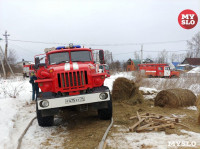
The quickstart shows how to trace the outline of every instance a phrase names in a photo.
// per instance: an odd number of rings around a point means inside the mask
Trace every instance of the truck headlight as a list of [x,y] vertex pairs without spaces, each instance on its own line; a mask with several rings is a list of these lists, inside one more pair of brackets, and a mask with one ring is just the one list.
[[40,102],[40,106],[43,107],[48,107],[49,106],[49,102],[46,100],[44,100]]
[[99,96],[99,98],[103,100],[108,98],[108,94],[106,93],[101,93]]

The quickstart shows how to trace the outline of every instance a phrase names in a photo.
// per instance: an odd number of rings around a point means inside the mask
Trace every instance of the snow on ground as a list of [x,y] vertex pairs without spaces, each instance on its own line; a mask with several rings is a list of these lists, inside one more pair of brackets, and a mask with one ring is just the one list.
[[[10,149],[17,148],[17,142],[24,130],[28,125],[31,120],[36,116],[35,108],[35,104],[31,103],[32,87],[30,83],[29,84],[29,79],[16,78],[14,79],[0,80],[0,115],[1,119],[0,124],[0,133],[1,131],[0,140],[0,149]],[[47,139],[51,139],[55,141],[56,143],[49,144],[54,148],[57,147],[63,143],[61,139],[60,138],[56,139],[52,134],[56,132],[57,130],[56,131],[57,126],[48,128],[43,128],[39,126],[38,125],[37,120],[35,120],[25,136],[22,142],[22,148],[26,149],[45,148],[45,144],[43,145],[42,143],[46,142]]]
[[141,87],[138,89],[144,93],[144,95],[143,96],[145,100],[153,100],[156,96],[159,91],[158,90],[154,88]]
[[[58,126],[48,127],[40,127],[37,122],[36,120],[35,120],[30,128],[24,137],[22,143],[22,148],[20,149],[34,149],[41,148],[46,149],[63,148],[61,147],[64,141],[64,140],[67,136],[67,131],[66,127],[62,129],[66,131],[63,131],[61,132],[57,130]],[[62,137],[59,137],[60,136]]]
[[200,67],[195,67],[197,68],[194,68],[191,70],[186,73],[200,73]]
[[[19,135],[21,135],[21,131],[26,128],[22,125],[26,124],[26,119],[28,122],[31,118],[31,117],[35,116],[35,112],[33,115],[32,112],[34,111],[31,107],[33,106],[30,104],[31,94],[31,89],[32,91],[31,85],[27,82],[29,81],[25,80],[19,78],[15,78],[15,79],[0,80],[0,115],[1,119],[0,124],[0,130],[1,134],[0,139],[0,148],[4,148],[9,149],[16,148],[17,140],[15,137],[19,138]],[[31,105],[27,108],[23,107],[26,105]],[[21,123],[20,127],[18,124]]]
[[128,129],[120,129],[120,133],[116,133],[112,134],[111,135],[107,140],[108,146],[110,146],[113,148],[122,148],[120,149],[131,148],[138,149],[145,148],[162,149],[171,148],[190,147],[196,147],[196,148],[200,147],[200,143],[199,140],[200,134],[198,133],[182,130],[180,131],[186,135],[183,135],[172,134],[168,135],[164,133],[166,132],[159,132],[139,133],[135,133],[137,132],[131,133],[127,133],[128,131]]
[[118,78],[120,77],[124,77],[128,79],[134,79],[134,75],[133,77],[132,72],[119,72],[121,73],[117,73],[113,75],[112,75],[108,78],[105,79],[104,85],[109,87],[110,90],[112,90],[112,86],[114,81]]
[[149,94],[153,94],[158,93],[158,90],[154,88],[140,87],[139,90],[142,90],[144,93]]
[[195,106],[188,106],[190,107],[186,107],[186,109],[197,111],[197,107]]
[[6,147],[9,143],[10,142],[10,138],[12,131],[11,133],[13,126],[14,128],[14,123],[16,118],[17,112],[18,111],[16,107],[16,101],[14,99],[10,98],[6,99],[7,100],[0,99],[0,115],[1,119],[0,124],[0,133],[1,131],[0,139],[0,143],[2,147]]

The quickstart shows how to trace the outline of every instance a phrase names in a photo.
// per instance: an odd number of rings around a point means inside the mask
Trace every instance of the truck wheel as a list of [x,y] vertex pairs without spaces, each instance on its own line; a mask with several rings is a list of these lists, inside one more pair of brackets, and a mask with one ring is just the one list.
[[37,118],[39,126],[44,127],[52,126],[54,122],[54,116],[50,116],[42,117],[42,114],[40,110],[38,110],[38,107],[36,102],[36,110]]
[[108,108],[100,109],[98,111],[98,115],[101,120],[108,120],[112,118],[112,100],[111,100],[107,102],[108,104]]

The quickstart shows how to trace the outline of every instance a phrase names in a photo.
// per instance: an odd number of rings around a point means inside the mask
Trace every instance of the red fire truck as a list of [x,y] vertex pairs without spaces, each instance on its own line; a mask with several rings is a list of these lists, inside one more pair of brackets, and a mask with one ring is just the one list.
[[31,64],[27,65],[23,64],[23,77],[26,78],[24,77],[29,77],[32,71],[33,72],[34,72],[34,68],[32,67],[35,65]]
[[[103,50],[99,50],[99,62],[95,62],[93,58],[93,50],[87,48],[83,48],[70,44],[69,48],[64,46],[55,48],[45,49],[46,53],[35,56],[35,69],[37,78],[36,82],[41,90],[37,98],[36,105],[36,109],[38,124],[41,126],[52,126],[54,121],[54,115],[57,115],[60,109],[63,109],[74,106],[72,107],[78,109],[88,109],[89,106],[98,111],[98,115],[100,119],[111,119],[112,115],[112,102],[110,92],[108,87],[104,86],[104,81],[107,75],[108,78],[107,72],[104,71],[103,67],[101,71],[100,65],[104,64],[104,54]],[[41,56],[45,59],[45,63],[40,63]]]
[[171,77],[169,78],[174,77],[179,77],[180,73],[178,71],[174,71],[170,70],[170,67],[166,64],[139,64],[138,67],[139,65],[139,70],[147,76],[150,77]]

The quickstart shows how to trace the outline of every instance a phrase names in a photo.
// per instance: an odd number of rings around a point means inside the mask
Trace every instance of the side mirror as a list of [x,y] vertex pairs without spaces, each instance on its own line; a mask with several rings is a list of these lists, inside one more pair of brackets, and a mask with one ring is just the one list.
[[100,64],[104,64],[105,63],[104,60],[104,51],[103,50],[99,50],[99,56]]
[[37,69],[38,69],[40,62],[40,61],[39,57],[36,57],[35,60],[35,64],[34,68]]

